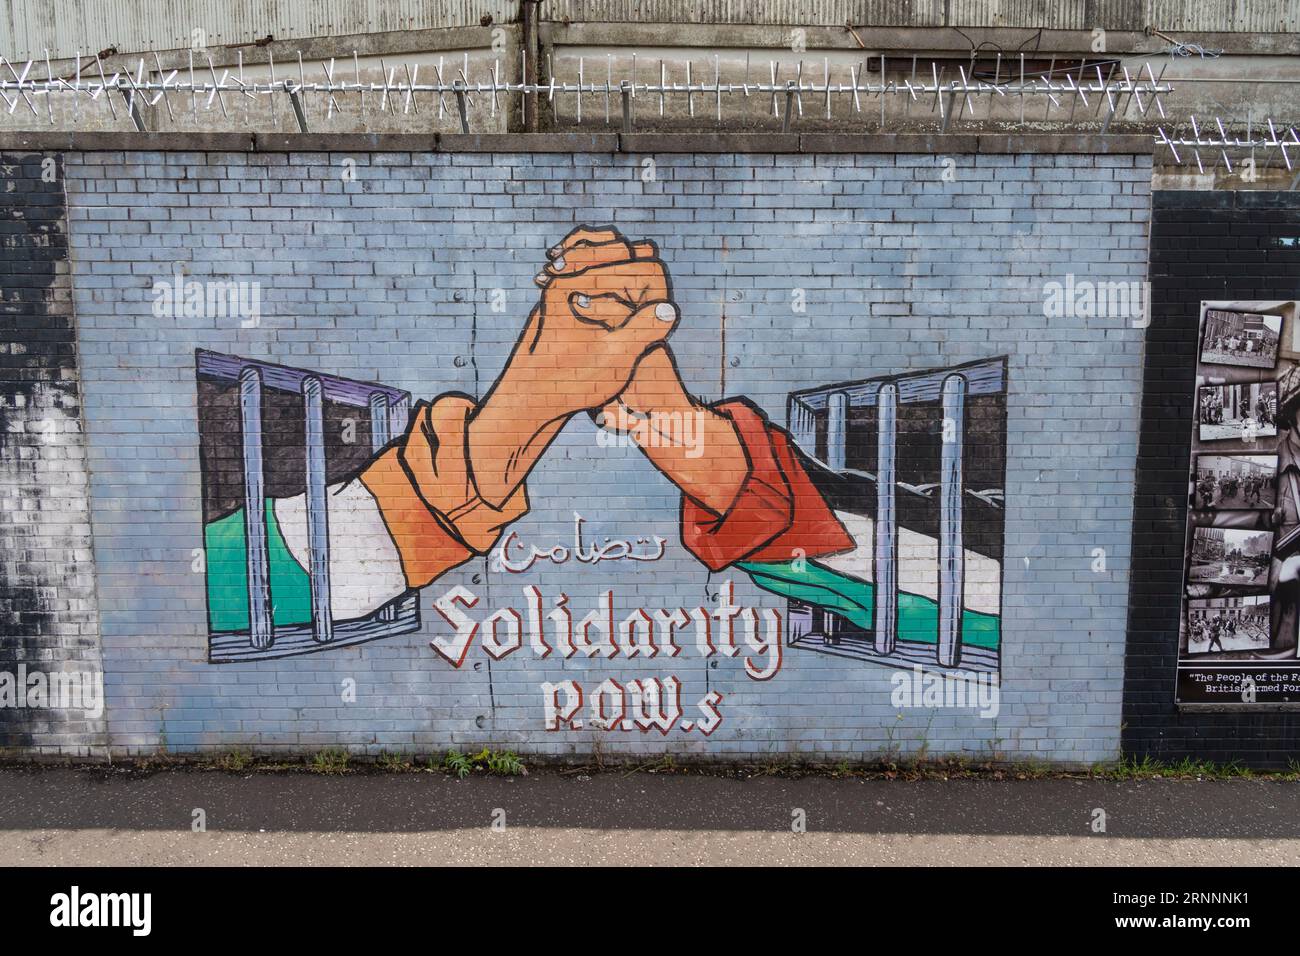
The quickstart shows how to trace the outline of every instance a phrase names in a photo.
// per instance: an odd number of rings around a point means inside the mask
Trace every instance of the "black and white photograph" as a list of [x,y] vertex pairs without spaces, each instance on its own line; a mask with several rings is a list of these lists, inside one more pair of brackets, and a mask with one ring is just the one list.
[[1271,642],[1270,613],[1271,601],[1267,594],[1204,600],[1192,600],[1188,602],[1188,654],[1201,654],[1268,649]]
[[1249,442],[1261,437],[1276,437],[1277,383],[1265,382],[1200,386],[1198,393],[1198,410],[1199,438],[1203,441],[1232,440]]
[[1276,503],[1276,478],[1278,459],[1276,455],[1225,454],[1221,455],[1202,454],[1197,456],[1194,482],[1193,507],[1202,510],[1232,509],[1261,510],[1272,509]]
[[1282,322],[1282,316],[1218,309],[1206,309],[1201,354],[1201,363],[1272,369],[1276,366]]
[[1228,584],[1246,587],[1264,587],[1267,583],[1274,533],[1267,531],[1213,527],[1198,527],[1194,530],[1189,581],[1200,583]]

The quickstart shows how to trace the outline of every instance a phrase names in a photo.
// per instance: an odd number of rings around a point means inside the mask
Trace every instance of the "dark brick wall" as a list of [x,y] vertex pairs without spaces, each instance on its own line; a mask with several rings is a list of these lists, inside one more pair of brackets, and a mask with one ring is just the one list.
[[[81,426],[76,336],[67,241],[67,218],[62,159],[49,154],[0,154],[0,383],[0,609],[0,671],[17,679],[20,674],[61,672],[102,675],[91,546],[85,444]],[[23,748],[26,754],[91,755],[106,744],[105,721],[78,708],[8,706],[0,706],[0,748]]]
[[1174,696],[1186,515],[1186,495],[1200,301],[1207,299],[1300,299],[1300,193],[1155,191],[1151,237],[1152,320],[1146,342],[1142,427],[1138,464],[1122,742],[1125,754],[1169,760],[1187,756],[1218,761],[1239,760],[1260,767],[1285,766],[1290,758],[1300,759],[1300,712],[1180,713],[1174,706]]

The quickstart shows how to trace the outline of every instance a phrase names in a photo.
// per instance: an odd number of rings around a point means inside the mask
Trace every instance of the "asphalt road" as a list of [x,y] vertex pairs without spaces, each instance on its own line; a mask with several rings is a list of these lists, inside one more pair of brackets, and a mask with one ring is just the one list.
[[[536,773],[524,778],[475,777],[463,782],[433,773],[326,775],[303,773],[172,770],[150,774],[68,769],[0,771],[0,865],[549,864],[874,864],[1255,865],[1300,863],[1300,785],[1278,781],[928,780],[737,778],[614,772],[595,775]],[[1105,813],[1105,833],[1092,832],[1097,810]],[[194,832],[195,811],[201,811],[207,830]],[[793,832],[801,811],[807,830]]]

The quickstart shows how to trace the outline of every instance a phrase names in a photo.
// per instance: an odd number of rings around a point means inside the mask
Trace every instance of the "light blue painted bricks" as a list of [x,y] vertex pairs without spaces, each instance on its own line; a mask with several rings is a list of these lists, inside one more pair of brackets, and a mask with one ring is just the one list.
[[[1130,156],[721,155],[489,154],[223,154],[134,152],[69,154],[67,188],[110,743],[115,752],[253,750],[307,753],[325,746],[424,753],[489,745],[557,757],[664,752],[740,760],[790,754],[823,761],[917,752],[1087,763],[1117,756],[1143,333],[1127,316],[1045,315],[1047,282],[1141,282],[1146,276],[1150,159]],[[578,615],[612,589],[618,610],[709,606],[723,580],[734,580],[737,605],[786,611],[787,603],[733,568],[712,575],[679,543],[679,493],[635,449],[602,442],[588,419],[572,420],[527,482],[531,511],[512,528],[526,544],[571,542],[576,513],[590,539],[666,539],[658,562],[549,563],[515,576],[477,558],[424,588],[420,630],[295,658],[209,664],[194,350],[205,349],[393,387],[427,400],[450,390],[481,397],[499,372],[538,293],[533,278],[551,244],[579,223],[607,223],[659,243],[683,318],[671,341],[687,386],[706,401],[744,395],[784,427],[792,391],[1007,357],[1000,705],[995,719],[969,709],[897,706],[895,667],[788,646],[778,675],[760,683],[745,675],[744,654],[642,658],[540,657],[527,648],[494,661],[476,640],[457,669],[428,646],[450,630],[433,601],[458,585],[480,597],[475,613],[525,605],[524,584],[566,596]],[[685,709],[715,691],[723,721],[711,735],[544,727],[542,685],[573,679],[590,692],[607,678],[628,682],[676,675]],[[189,279],[259,283],[259,319],[154,315],[154,287],[182,268]]]

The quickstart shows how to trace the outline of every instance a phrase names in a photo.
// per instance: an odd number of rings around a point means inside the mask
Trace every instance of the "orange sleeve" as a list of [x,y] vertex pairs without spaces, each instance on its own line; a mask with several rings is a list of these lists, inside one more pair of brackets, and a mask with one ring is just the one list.
[[711,570],[718,571],[737,561],[787,561],[801,556],[808,558],[851,550],[855,543],[816,488],[800,461],[786,432],[767,421],[761,412],[745,401],[729,401],[713,406],[714,410],[732,419],[746,456],[746,476],[738,496],[725,513],[716,514],[684,495],[682,506],[682,536],[684,545]]
[[476,406],[467,396],[444,395],[431,404],[422,402],[416,406],[406,435],[371,462],[358,477],[376,500],[389,532],[399,552],[408,586],[420,589],[451,568],[491,549],[504,527],[528,512],[527,496],[522,484],[499,510],[488,504],[476,493],[467,463],[466,439],[467,417]]

